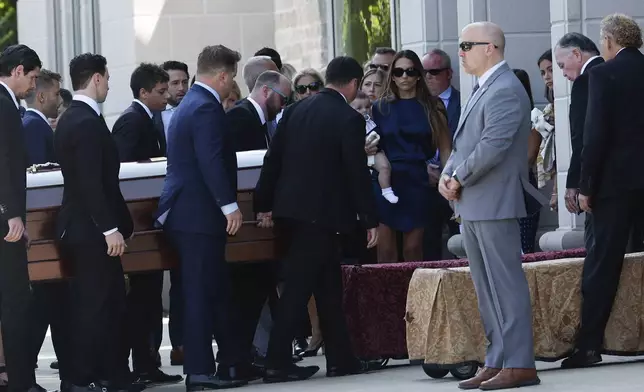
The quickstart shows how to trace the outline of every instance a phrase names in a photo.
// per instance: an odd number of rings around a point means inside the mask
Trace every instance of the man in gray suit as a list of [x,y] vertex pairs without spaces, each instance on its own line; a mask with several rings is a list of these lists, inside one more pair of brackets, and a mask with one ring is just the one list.
[[[527,148],[531,129],[530,102],[525,90],[504,59],[505,38],[501,29],[493,23],[479,22],[467,26],[462,32],[459,55],[466,72],[479,78],[464,109],[454,136],[453,150],[439,181],[439,192],[453,203],[456,214],[461,218],[464,241],[484,327],[489,344],[484,368],[473,378],[459,384],[460,389],[494,390],[539,384],[534,359],[531,304],[528,284],[521,265],[521,244],[518,218],[526,217],[526,202],[529,198],[533,205],[548,202],[528,181]],[[531,193],[534,200],[526,196]]]

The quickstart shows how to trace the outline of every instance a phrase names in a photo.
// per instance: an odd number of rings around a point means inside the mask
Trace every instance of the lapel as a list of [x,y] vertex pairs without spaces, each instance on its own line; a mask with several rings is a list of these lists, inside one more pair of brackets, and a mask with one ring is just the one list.
[[159,142],[161,150],[161,153],[165,156],[167,156],[167,143],[165,133],[165,127],[163,121],[161,112],[153,112],[153,117],[152,122],[153,120],[154,127],[158,135]]
[[471,111],[481,98],[487,91],[492,83],[502,74],[510,69],[507,63],[505,63],[496,70],[485,82],[479,89],[473,99],[472,99],[471,95],[466,105],[464,111],[461,115],[459,123],[456,131],[454,135],[454,141],[462,129],[467,118]]

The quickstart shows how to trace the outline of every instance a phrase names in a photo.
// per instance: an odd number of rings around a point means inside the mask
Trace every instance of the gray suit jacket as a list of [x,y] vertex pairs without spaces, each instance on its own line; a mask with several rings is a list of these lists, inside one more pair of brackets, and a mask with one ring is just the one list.
[[535,188],[529,184],[527,155],[528,139],[531,130],[530,101],[524,88],[507,64],[503,64],[484,83],[471,101],[464,108],[454,137],[453,150],[443,172],[451,177],[454,173],[463,187],[460,199],[453,203],[456,215],[467,221],[496,220],[526,217],[526,200],[543,204],[549,201]]

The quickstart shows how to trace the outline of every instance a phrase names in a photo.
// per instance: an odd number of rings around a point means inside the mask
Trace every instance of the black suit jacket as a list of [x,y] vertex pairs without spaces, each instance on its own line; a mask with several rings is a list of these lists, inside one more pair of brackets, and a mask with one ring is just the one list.
[[627,191],[644,189],[644,177],[641,172],[644,164],[644,55],[636,48],[625,48],[612,60],[596,66],[589,73],[589,99],[583,139],[582,162],[580,188],[581,193],[588,196],[604,197],[615,196]]
[[236,152],[267,149],[270,141],[266,124],[262,124],[260,117],[252,103],[247,99],[242,99],[232,108],[227,113],[230,124],[232,128]]
[[103,117],[98,115],[90,106],[83,102],[73,101],[70,107],[64,112],[59,121],[54,136],[54,144],[59,160],[64,181],[64,191],[61,209],[58,216],[57,227],[59,237],[65,236],[68,240],[75,242],[103,238],[103,233],[117,227],[126,239],[133,232],[133,223],[128,209],[120,190],[119,177],[120,164],[118,151]]
[[165,126],[163,122],[162,112],[157,111],[153,113],[153,121],[158,137],[159,142],[160,152],[162,156],[167,157],[167,142],[165,132]]
[[356,214],[364,228],[372,228],[377,226],[375,201],[364,147],[365,131],[365,120],[359,113],[349,106],[340,93],[326,88],[318,94],[296,103],[285,111],[265,157],[255,196],[256,211],[263,212],[272,211],[274,218],[285,218],[316,224],[335,232],[349,233],[355,230]]
[[26,212],[26,178],[27,156],[20,113],[9,93],[4,87],[0,85],[0,137],[0,232],[5,234],[7,221],[12,218],[21,217],[25,218]]
[[591,68],[604,62],[603,58],[600,57],[593,60],[587,65],[582,74],[577,77],[572,86],[571,95],[571,102],[569,110],[569,118],[571,138],[572,152],[566,183],[566,188],[571,189],[578,189],[581,171],[581,156],[583,145],[583,137],[588,101],[588,72]]
[[152,119],[141,105],[133,101],[132,103],[122,114],[115,123],[112,130],[112,136],[116,144],[121,162],[129,162],[146,160],[151,158],[163,156],[160,146],[158,130]]

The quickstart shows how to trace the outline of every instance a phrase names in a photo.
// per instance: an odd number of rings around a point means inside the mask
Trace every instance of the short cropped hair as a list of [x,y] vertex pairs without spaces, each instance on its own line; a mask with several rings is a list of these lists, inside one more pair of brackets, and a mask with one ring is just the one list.
[[285,78],[282,74],[276,71],[269,70],[264,72],[259,75],[254,86],[253,91],[260,89],[264,86],[269,86],[267,87],[275,88],[280,85],[281,81]]
[[447,69],[451,69],[452,67],[451,62],[451,58],[448,53],[443,50],[438,48],[434,48],[428,53],[431,55],[438,55],[441,59],[441,67]]
[[0,55],[0,77],[6,77],[11,76],[11,72],[20,65],[22,65],[26,74],[36,69],[42,67],[42,63],[38,55],[34,50],[27,46],[22,44],[18,44],[16,45],[12,45],[6,48]]
[[237,64],[241,59],[241,54],[238,52],[221,45],[206,46],[199,55],[197,62],[197,74],[212,73],[220,71],[232,72],[235,68]]
[[97,73],[103,76],[105,76],[107,69],[107,62],[106,58],[99,54],[85,53],[77,56],[72,59],[69,64],[70,74],[72,85],[74,91],[80,90],[86,88],[93,76]]
[[618,45],[625,48],[641,48],[643,45],[642,30],[636,21],[627,15],[616,13],[605,17],[600,24],[600,30],[603,35],[609,34]]
[[139,98],[141,89],[151,92],[158,83],[167,83],[169,79],[168,73],[158,65],[149,63],[141,63],[132,73],[130,81],[130,86],[134,98]]
[[179,61],[169,60],[170,61],[166,61],[160,66],[167,72],[173,70],[177,70],[185,72],[189,80],[189,78],[190,78],[188,65],[185,63]]
[[584,35],[576,32],[571,32],[566,34],[558,41],[557,46],[564,49],[571,48],[578,48],[581,52],[595,55],[599,55],[600,53],[595,43],[591,39]]
[[61,75],[52,71],[45,69],[41,69],[38,77],[36,81],[36,88],[30,92],[25,98],[25,100],[28,104],[32,104],[38,92],[50,89],[54,85],[54,81],[60,83],[62,79]]
[[280,54],[275,49],[268,47],[264,47],[256,52],[253,56],[266,56],[270,57],[272,61],[276,64],[277,68],[281,71],[283,66],[282,60]]
[[268,70],[268,66],[274,63],[269,56],[254,56],[249,59],[244,66],[242,73],[243,78],[246,85],[249,90],[253,90],[255,86],[259,76],[263,73]]
[[358,84],[361,82],[364,74],[363,68],[358,61],[351,57],[345,56],[340,56],[333,59],[328,65],[326,71],[326,83],[337,86],[344,86],[348,84],[353,80],[357,80]]
[[397,51],[392,48],[388,47],[379,47],[375,49],[375,54],[382,55],[396,55]]
[[62,106],[66,108],[70,106],[72,102],[73,98],[73,97],[72,93],[68,90],[63,88],[61,88],[60,93],[60,95],[62,99]]

